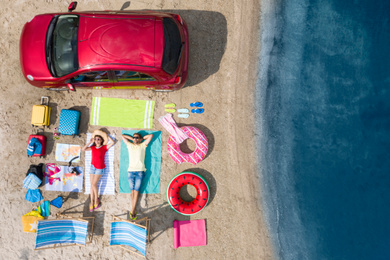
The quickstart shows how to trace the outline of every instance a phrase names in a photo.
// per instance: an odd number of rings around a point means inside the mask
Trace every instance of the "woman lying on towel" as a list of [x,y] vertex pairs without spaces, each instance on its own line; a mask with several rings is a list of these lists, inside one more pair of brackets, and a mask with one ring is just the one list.
[[111,148],[115,143],[107,134],[100,130],[95,130],[90,141],[90,142],[85,145],[82,149],[84,151],[92,151],[92,156],[90,172],[90,180],[91,184],[90,193],[91,203],[90,201],[89,211],[92,212],[100,207],[100,201],[98,195],[98,189],[97,185],[101,177],[104,173],[105,167],[104,157],[107,150]]
[[129,160],[128,175],[131,192],[130,196],[131,196],[132,209],[129,213],[129,215],[132,220],[136,220],[137,214],[135,210],[142,181],[145,175],[146,168],[144,163],[145,157],[145,151],[147,146],[153,138],[153,134],[145,135],[147,136],[142,137],[140,133],[134,133],[133,136],[126,135],[122,135],[122,139],[126,145],[128,149],[129,156]]

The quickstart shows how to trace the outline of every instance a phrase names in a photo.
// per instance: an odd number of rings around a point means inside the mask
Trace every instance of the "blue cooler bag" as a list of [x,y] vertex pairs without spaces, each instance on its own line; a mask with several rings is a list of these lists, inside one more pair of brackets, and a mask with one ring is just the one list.
[[76,110],[62,109],[60,115],[59,125],[59,129],[58,130],[60,134],[65,135],[77,135],[79,134],[79,130],[80,112]]

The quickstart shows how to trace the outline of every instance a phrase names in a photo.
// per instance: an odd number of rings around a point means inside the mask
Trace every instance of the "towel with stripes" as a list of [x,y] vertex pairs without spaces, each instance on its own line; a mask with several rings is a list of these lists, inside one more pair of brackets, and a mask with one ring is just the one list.
[[37,189],[42,182],[42,181],[39,177],[32,173],[30,173],[24,178],[23,188],[30,189]]
[[136,128],[151,129],[153,125],[154,101],[139,100],[135,100],[115,98],[93,97],[90,120],[90,125],[108,126],[126,128]]
[[[106,167],[103,175],[100,179],[98,185],[98,194],[115,195],[115,189],[114,166],[114,151],[115,145],[106,152],[105,157],[105,163]],[[91,151],[86,151],[85,154],[85,194],[90,194],[90,175],[91,159],[92,159],[91,155]],[[87,143],[91,139],[92,133],[87,133]],[[115,140],[114,134],[109,136],[114,140]]]

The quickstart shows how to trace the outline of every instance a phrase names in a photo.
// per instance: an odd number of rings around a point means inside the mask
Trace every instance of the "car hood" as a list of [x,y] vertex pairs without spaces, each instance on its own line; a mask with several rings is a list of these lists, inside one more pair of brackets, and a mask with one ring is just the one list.
[[153,18],[137,18],[133,19],[125,18],[101,18],[80,16],[79,25],[79,41],[78,48],[80,68],[96,65],[105,64],[125,64],[138,66],[157,67],[161,67],[163,44],[163,32],[162,23]]
[[45,52],[45,46],[46,32],[53,15],[39,15],[34,17],[31,21],[27,22],[24,27],[21,35],[20,44],[20,58],[22,70],[25,76],[30,75],[35,78],[44,77],[52,77],[47,66]]

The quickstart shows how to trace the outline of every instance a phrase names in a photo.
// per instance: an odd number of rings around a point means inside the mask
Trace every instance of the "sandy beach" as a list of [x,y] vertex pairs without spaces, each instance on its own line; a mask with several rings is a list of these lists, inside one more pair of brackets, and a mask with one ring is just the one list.
[[[167,93],[157,93],[150,91],[120,90],[81,90],[71,93],[50,91],[36,88],[28,84],[22,74],[19,61],[19,39],[24,23],[37,14],[55,12],[66,12],[69,3],[65,1],[44,0],[30,1],[21,0],[3,3],[1,11],[1,22],[0,55],[2,59],[0,89],[0,135],[2,147],[2,165],[0,175],[0,207],[1,213],[0,254],[11,259],[137,259],[133,255],[122,249],[109,247],[109,225],[112,215],[121,215],[124,219],[130,207],[130,196],[118,192],[120,143],[115,144],[115,195],[102,196],[102,208],[92,213],[88,212],[89,196],[83,193],[56,192],[40,189],[45,200],[51,200],[60,195],[65,199],[61,209],[52,207],[51,217],[64,210],[77,216],[95,216],[93,243],[84,247],[76,246],[50,250],[34,251],[35,234],[22,232],[21,216],[39,206],[24,200],[26,191],[23,187],[23,180],[30,164],[55,163],[54,151],[56,142],[84,145],[86,141],[86,133],[101,127],[89,125],[92,97],[109,97],[155,101],[153,129],[162,131],[161,193],[141,195],[138,211],[140,216],[151,217],[151,242],[147,249],[147,259],[273,259],[273,250],[264,219],[261,203],[260,181],[257,172],[254,141],[256,130],[254,126],[254,92],[256,76],[260,6],[258,1],[223,0],[212,1],[154,0],[132,1],[125,10],[145,9],[178,13],[186,20],[189,30],[190,52],[189,75],[187,86],[179,91]],[[187,119],[179,119],[176,112],[174,117],[179,126],[192,125],[202,130],[209,140],[209,151],[204,161],[196,165],[188,164],[177,165],[169,156],[166,147],[169,134],[158,122],[158,118],[165,114],[164,105],[173,102],[177,107],[190,108],[190,102],[202,101],[206,112],[200,115],[193,114]],[[172,210],[166,200],[166,188],[172,177],[185,170],[191,170],[203,176],[209,184],[211,192],[209,204],[201,213],[191,216],[182,216]],[[30,125],[32,106],[39,103],[41,96],[49,96],[52,112],[50,128],[44,131],[48,139],[46,158],[27,158],[26,151],[28,136],[36,131]],[[189,247],[174,249],[172,223],[174,219],[181,220],[205,219],[207,228],[207,246]],[[52,139],[53,128],[58,127],[60,110],[73,107],[81,111],[80,138],[62,137],[58,142]],[[76,11],[99,10],[120,10],[124,1],[79,1]],[[103,127],[119,139],[122,128]],[[84,153],[82,153],[80,166],[84,167]],[[195,144],[188,142],[188,147],[193,149]]]

